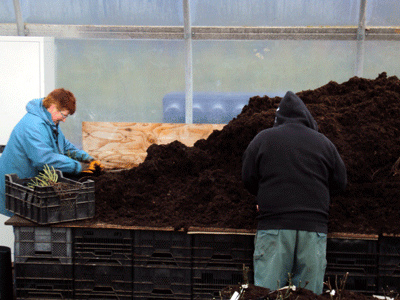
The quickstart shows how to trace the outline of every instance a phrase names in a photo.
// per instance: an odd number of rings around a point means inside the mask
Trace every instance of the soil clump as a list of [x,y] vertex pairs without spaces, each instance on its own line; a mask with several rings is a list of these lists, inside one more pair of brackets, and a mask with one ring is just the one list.
[[[108,172],[95,178],[96,215],[93,220],[86,221],[132,226],[172,227],[177,230],[192,227],[242,229],[254,230],[257,225],[254,198],[243,187],[241,179],[241,161],[244,150],[257,133],[273,125],[276,109],[280,103],[281,97],[256,96],[251,98],[240,114],[219,131],[215,131],[206,139],[197,141],[193,147],[188,147],[177,141],[164,145],[153,145],[148,148],[146,160],[137,167],[119,172]],[[386,73],[382,73],[375,79],[353,78],[341,84],[332,81],[317,89],[303,91],[296,93],[306,104],[319,126],[319,131],[326,135],[336,146],[346,165],[348,174],[348,186],[345,192],[331,199],[329,232],[359,233],[363,234],[400,233],[400,171],[395,165],[400,156],[400,81],[396,76],[388,77]]]

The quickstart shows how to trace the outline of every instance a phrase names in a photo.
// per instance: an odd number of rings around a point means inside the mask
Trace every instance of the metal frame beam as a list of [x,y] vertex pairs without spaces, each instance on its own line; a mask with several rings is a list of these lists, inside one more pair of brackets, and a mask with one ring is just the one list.
[[[191,29],[191,39],[194,40],[352,40],[357,41],[360,34],[358,26],[344,26],[336,27],[318,26],[310,27],[306,26],[302,27],[207,27],[193,26]],[[24,28],[26,36],[49,36],[57,38],[90,39],[102,38],[115,39],[185,39],[185,30],[184,26],[107,26],[85,25],[59,25],[37,24],[25,24]],[[392,41],[400,41],[400,26],[396,27],[371,27],[365,28],[365,41],[381,40]],[[0,35],[12,36],[18,34],[15,24],[2,23],[0,26]]]
[[183,0],[184,27],[185,51],[185,123],[189,124],[193,124],[193,74],[192,69],[193,71],[192,52],[192,31],[190,13],[190,0]]
[[24,25],[23,21],[22,12],[19,0],[13,0],[14,9],[15,13],[17,28],[18,36],[24,36],[25,34]]
[[360,77],[363,75],[364,55],[364,43],[366,35],[366,12],[367,0],[361,0],[360,6],[359,21],[357,35],[357,47],[356,58],[355,75]]

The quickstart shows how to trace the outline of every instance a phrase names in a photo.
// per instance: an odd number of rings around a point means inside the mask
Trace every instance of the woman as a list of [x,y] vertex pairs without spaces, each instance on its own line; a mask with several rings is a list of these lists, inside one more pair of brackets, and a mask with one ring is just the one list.
[[[36,177],[44,168],[46,164],[65,173],[76,175],[83,171],[89,173],[94,167],[93,163],[89,165],[88,161],[94,161],[93,157],[84,151],[78,149],[66,139],[59,126],[60,121],[65,122],[68,116],[74,114],[76,107],[76,99],[72,92],[61,88],[53,91],[45,98],[31,100],[26,107],[27,112],[25,115],[14,128],[11,134],[8,142],[0,158],[0,213],[9,216],[13,214],[5,209],[5,174],[17,174],[19,178],[27,178]],[[98,161],[94,163],[101,165]]]

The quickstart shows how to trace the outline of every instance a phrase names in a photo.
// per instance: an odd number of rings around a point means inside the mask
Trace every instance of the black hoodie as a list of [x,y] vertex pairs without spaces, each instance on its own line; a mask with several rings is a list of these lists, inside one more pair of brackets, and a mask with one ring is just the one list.
[[290,90],[281,101],[277,110],[274,127],[261,131],[249,144],[243,156],[242,177],[245,188],[251,193],[257,196],[257,202],[259,207],[258,230],[279,229],[288,229],[327,233],[328,216],[329,212],[330,194],[344,190],[347,183],[347,178],[345,165],[333,143],[325,136],[318,132],[318,127],[316,122],[302,100]]

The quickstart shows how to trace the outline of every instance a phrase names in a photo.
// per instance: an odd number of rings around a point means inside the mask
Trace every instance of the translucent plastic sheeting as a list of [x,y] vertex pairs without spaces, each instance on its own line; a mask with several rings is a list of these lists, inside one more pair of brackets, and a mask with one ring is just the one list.
[[357,25],[360,8],[360,0],[255,0],[210,0],[206,1],[202,0],[191,0],[191,15],[193,26],[313,26],[324,25],[328,26]]
[[16,21],[15,13],[13,4],[13,0],[0,0],[0,23],[15,23]]
[[185,91],[184,41],[168,40],[78,40],[56,39],[56,87],[63,87],[72,91],[77,99],[77,109],[74,115],[68,118],[66,122],[61,125],[64,133],[70,141],[79,147],[82,143],[81,132],[81,123],[85,121],[106,122],[162,122],[162,99],[167,93],[178,90]]
[[398,67],[400,64],[400,56],[397,54],[400,53],[400,43],[397,41],[366,41],[364,45],[365,46],[364,61],[363,77],[368,78],[376,78],[378,73],[387,72],[387,76],[396,76],[400,79],[400,71]]
[[367,25],[372,26],[400,26],[400,1],[396,0],[367,0],[367,15],[366,17],[367,21]]
[[239,92],[258,92],[267,95],[281,94],[289,90],[296,92],[308,89],[314,89],[333,80],[339,82],[346,81],[355,74],[356,46],[356,41],[322,41],[318,40],[310,41],[287,40],[283,41],[193,41],[193,67],[194,89],[198,91]]
[[24,22],[30,23],[51,24],[88,25],[142,25],[165,26],[183,26],[183,15],[182,0],[101,0],[63,0],[61,1],[47,0],[34,1],[30,0],[20,0]]
[[[193,26],[307,26],[324,25],[328,26],[347,25],[357,25],[360,4],[360,0],[239,0],[190,0],[191,18]],[[34,1],[30,0],[20,0],[23,20],[27,23],[85,25],[104,25],[183,26],[183,5],[182,0],[99,0],[65,0],[61,1],[47,0]],[[0,0],[0,15],[0,23],[15,22],[13,0]]]
[[[190,0],[191,21],[193,26],[333,26],[358,26],[360,7],[360,0],[205,0]],[[30,0],[19,0],[24,22],[29,23],[52,24],[87,25],[130,25],[153,26],[183,26],[183,5],[182,0],[67,0],[60,1],[48,0],[34,1]],[[367,0],[366,24],[372,26],[400,26],[400,0]],[[0,0],[0,23],[6,23],[15,22],[13,0]]]

